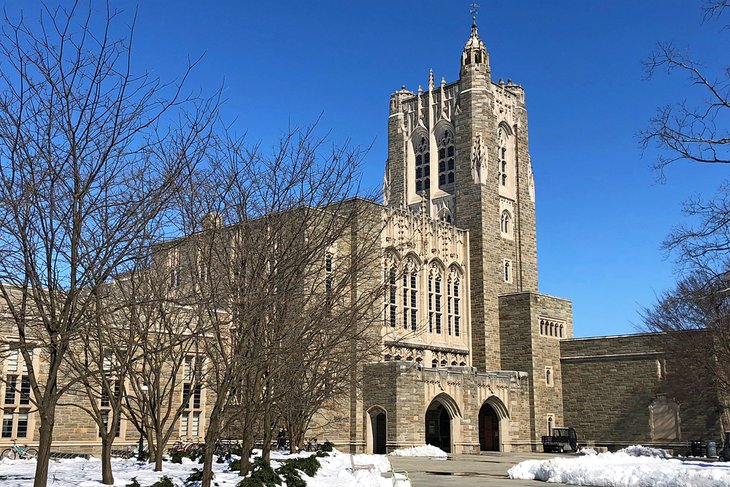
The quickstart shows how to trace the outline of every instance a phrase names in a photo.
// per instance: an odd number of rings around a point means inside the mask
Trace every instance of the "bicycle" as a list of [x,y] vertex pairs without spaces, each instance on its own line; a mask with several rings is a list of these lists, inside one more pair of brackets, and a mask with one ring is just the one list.
[[17,445],[16,439],[12,439],[13,444],[11,447],[4,449],[0,455],[0,458],[5,458],[13,460],[18,459],[35,459],[38,455],[38,450],[35,448],[29,447],[25,444],[23,448]]

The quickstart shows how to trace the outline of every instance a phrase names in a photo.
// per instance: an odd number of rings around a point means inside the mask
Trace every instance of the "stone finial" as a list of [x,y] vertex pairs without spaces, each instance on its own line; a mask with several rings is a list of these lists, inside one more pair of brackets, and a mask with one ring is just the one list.
[[442,89],[446,84],[445,77],[442,77],[441,84]]
[[430,69],[429,72],[429,91],[432,91],[434,87],[434,82],[433,69]]

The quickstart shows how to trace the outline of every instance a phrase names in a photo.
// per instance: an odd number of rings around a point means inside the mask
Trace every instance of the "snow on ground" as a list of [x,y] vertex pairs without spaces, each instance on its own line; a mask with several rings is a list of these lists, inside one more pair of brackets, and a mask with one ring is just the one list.
[[[309,487],[383,487],[391,485],[391,480],[379,474],[390,471],[390,463],[384,455],[354,455],[354,465],[373,465],[372,470],[358,469],[352,471],[349,454],[334,452],[331,456],[319,459],[322,467],[312,479],[302,474]],[[116,487],[125,487],[134,477],[144,487],[151,485],[166,474],[177,486],[183,486],[194,468],[202,469],[202,465],[185,458],[182,464],[164,462],[162,472],[154,472],[151,464],[139,463],[134,460],[113,459],[112,463]],[[56,487],[101,487],[101,464],[99,459],[70,459],[51,462],[49,468],[49,485]],[[5,487],[32,487],[36,464],[35,460],[12,460],[2,459],[0,463],[0,486]],[[213,469],[215,474],[214,481],[221,487],[234,487],[241,479],[236,472],[229,472],[227,463],[213,463]],[[311,455],[305,452],[294,456],[272,451],[272,465],[275,469],[285,459]]]
[[447,453],[437,447],[430,445],[426,445],[422,446],[416,446],[409,448],[398,449],[391,452],[390,455],[396,456],[413,457],[428,457],[442,459],[446,459]]
[[558,457],[548,460],[526,460],[511,468],[508,472],[511,479],[538,480],[549,482],[560,482],[575,485],[585,485],[605,487],[643,486],[666,487],[730,487],[730,464],[698,461],[688,462],[670,458],[664,450],[634,446],[612,453],[589,454],[573,457]]

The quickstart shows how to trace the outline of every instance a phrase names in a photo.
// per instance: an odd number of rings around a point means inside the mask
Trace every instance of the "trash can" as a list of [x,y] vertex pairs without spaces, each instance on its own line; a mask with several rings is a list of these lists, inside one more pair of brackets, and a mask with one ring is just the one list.
[[700,440],[694,440],[696,441],[691,441],[691,455],[695,457],[703,456],[702,455],[702,441]]
[[706,443],[706,455],[708,458],[712,458],[717,457],[717,443],[714,441],[708,440]]

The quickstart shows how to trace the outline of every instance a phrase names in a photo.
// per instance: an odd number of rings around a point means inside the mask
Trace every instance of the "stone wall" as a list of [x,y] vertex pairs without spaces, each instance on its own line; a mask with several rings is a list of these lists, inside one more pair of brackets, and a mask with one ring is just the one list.
[[[637,334],[620,336],[577,339],[561,342],[561,358],[564,386],[564,404],[566,425],[575,426],[581,442],[614,448],[638,443],[684,450],[691,439],[720,439],[719,409],[716,390],[700,369],[682,363],[679,357],[663,354],[662,334]],[[701,392],[691,396],[681,393],[687,384],[705,383]]]
[[[527,372],[529,381],[530,419],[521,426],[525,429],[521,436],[527,440],[525,447],[534,450],[540,449],[542,435],[547,435],[549,426],[560,426],[565,422],[563,410],[563,398],[564,382],[560,359],[560,342],[572,336],[572,306],[570,301],[550,296],[528,292],[500,296],[500,319],[502,342],[502,368],[510,370],[521,370]],[[562,325],[561,332],[553,334],[542,332],[541,327],[545,321]],[[546,374],[549,369],[549,378]]]

